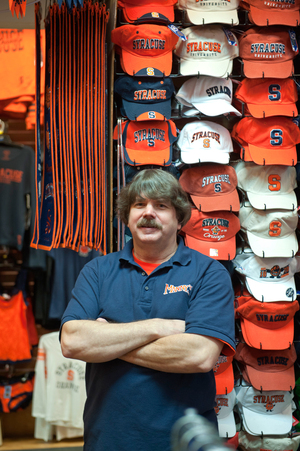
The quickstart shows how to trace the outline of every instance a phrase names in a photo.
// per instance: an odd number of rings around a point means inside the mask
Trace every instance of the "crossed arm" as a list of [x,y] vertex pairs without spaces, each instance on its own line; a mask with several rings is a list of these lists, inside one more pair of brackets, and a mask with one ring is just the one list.
[[74,320],[66,322],[62,327],[61,336],[62,353],[66,357],[73,358],[93,363],[109,361],[118,358],[133,364],[165,372],[185,373],[208,372],[213,368],[223,347],[223,343],[216,339],[201,335],[185,333],[185,322],[181,320],[171,320],[155,318],[142,321],[121,324],[109,323],[102,319],[94,321],[84,320]]

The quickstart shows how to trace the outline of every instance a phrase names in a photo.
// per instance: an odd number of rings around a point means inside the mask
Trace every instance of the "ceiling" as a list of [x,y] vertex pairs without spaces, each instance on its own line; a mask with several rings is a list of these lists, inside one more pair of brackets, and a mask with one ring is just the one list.
[[[18,19],[14,13],[13,17],[9,7],[9,0],[0,0],[0,29],[6,28],[17,29],[35,29],[35,13],[34,15],[35,8],[35,4],[39,0],[27,0],[26,7],[26,12],[24,17],[19,16]],[[45,17],[45,13],[46,7],[50,4],[50,0],[40,0],[42,11],[42,19]],[[43,19],[41,22],[41,28],[44,28]]]

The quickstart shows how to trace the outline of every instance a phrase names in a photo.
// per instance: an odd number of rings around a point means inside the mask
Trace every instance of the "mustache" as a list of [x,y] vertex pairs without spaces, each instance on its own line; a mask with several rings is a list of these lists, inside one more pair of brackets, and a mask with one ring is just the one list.
[[143,218],[138,221],[137,226],[138,228],[145,227],[156,228],[160,230],[162,230],[162,228],[161,224],[157,223],[154,219]]

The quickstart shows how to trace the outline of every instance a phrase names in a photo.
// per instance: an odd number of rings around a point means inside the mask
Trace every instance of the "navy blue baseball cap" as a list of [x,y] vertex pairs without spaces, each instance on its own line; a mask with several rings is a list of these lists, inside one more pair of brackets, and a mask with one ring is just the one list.
[[124,75],[119,77],[115,82],[114,87],[115,93],[121,96],[122,100],[121,114],[131,120],[143,121],[144,120],[161,120],[170,119],[171,115],[171,99],[175,89],[172,79],[169,77],[150,79],[147,77],[133,77]]

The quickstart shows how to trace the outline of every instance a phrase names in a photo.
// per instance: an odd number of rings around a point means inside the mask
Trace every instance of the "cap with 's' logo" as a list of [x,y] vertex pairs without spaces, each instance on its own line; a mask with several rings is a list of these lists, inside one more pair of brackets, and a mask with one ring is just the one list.
[[[126,121],[122,123],[122,134],[124,153],[125,162],[131,166],[148,165],[170,166],[172,162],[172,144],[177,140],[176,124],[171,120],[159,121],[150,120],[152,121]],[[117,125],[114,130],[114,140],[118,139]]]
[[169,76],[172,70],[173,56],[172,52],[177,42],[178,38],[168,27],[164,26],[148,24],[136,25],[127,24],[113,29],[111,33],[111,40],[116,46],[116,51],[120,56],[121,65],[123,69],[128,75],[137,76],[143,76],[160,77]]
[[116,81],[114,85],[115,93],[122,97],[122,109],[121,113],[126,116],[131,120],[161,120],[170,119],[171,115],[171,99],[175,89],[172,79],[169,77],[162,78],[162,79],[146,77],[140,77],[120,76]]

